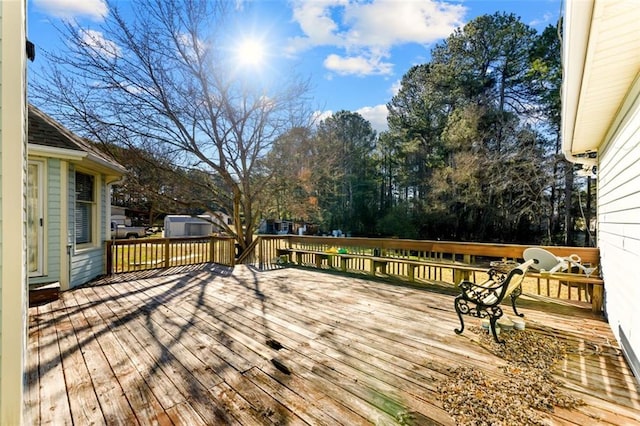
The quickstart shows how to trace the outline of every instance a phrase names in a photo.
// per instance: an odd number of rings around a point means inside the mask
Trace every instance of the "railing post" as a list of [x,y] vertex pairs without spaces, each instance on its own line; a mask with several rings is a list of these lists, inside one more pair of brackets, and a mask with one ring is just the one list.
[[264,259],[263,261],[264,256],[263,249],[263,240],[261,236],[257,236],[258,254],[258,259],[259,269],[263,269]]
[[209,263],[214,263],[215,253],[215,245],[216,239],[212,236],[210,236],[209,241],[210,246],[209,247]]
[[169,269],[170,265],[170,241],[167,237],[164,240],[164,267]]
[[[469,271],[454,269],[453,272],[453,284],[457,286],[462,280],[469,280],[470,276],[470,272]],[[471,255],[467,254],[463,254],[463,263],[469,265],[471,262]],[[453,254],[453,262],[456,263],[456,254]]]
[[106,271],[107,275],[112,275],[113,273],[113,256],[112,251],[113,243],[111,240],[107,240],[106,245]]
[[233,238],[229,238],[228,241],[228,245],[229,263],[231,267],[235,266],[235,239]]
[[603,306],[603,301],[604,285],[600,285],[594,284],[592,290],[591,300],[592,306],[592,312],[597,313],[601,313]]
[[[466,265],[470,265],[472,260],[470,254],[464,254],[463,257],[463,261]],[[463,271],[463,279],[465,280],[469,280],[470,278],[470,271]]]

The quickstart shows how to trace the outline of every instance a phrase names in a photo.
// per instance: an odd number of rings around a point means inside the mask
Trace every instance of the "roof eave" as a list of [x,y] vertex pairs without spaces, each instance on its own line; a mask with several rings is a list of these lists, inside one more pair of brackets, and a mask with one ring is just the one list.
[[86,152],[64,148],[50,146],[31,143],[29,143],[27,148],[29,156],[39,156],[74,161],[80,161],[87,156]]
[[68,161],[86,168],[103,174],[107,177],[107,181],[116,181],[121,179],[126,173],[126,169],[120,165],[106,160],[93,154],[86,152],[30,143],[28,146],[28,152],[29,156],[37,156],[51,158],[55,158]]
[[562,104],[562,123],[561,127],[562,139],[562,151],[568,161],[586,164],[591,163],[595,164],[595,159],[577,156],[573,149],[574,141],[574,132],[582,87],[594,4],[593,0],[579,2],[567,1],[565,12],[562,59],[563,65]]

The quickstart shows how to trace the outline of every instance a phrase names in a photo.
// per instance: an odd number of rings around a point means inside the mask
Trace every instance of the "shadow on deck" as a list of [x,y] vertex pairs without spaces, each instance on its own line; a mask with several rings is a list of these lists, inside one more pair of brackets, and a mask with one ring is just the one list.
[[[109,277],[62,294],[58,301],[30,308],[26,396],[26,424],[59,423],[158,424],[455,424],[441,403],[437,384],[461,366],[470,366],[492,377],[501,377],[504,360],[488,352],[471,330],[458,337],[452,330],[459,324],[453,308],[452,289],[441,285],[419,287],[310,270],[290,268],[261,272],[246,266],[228,267],[200,265],[176,270],[154,271]],[[637,385],[605,321],[588,310],[531,298],[519,301],[529,329],[554,336],[574,349],[554,369],[554,376],[561,381],[563,390],[586,401],[586,405],[571,410],[560,408],[541,415],[551,423],[574,424],[635,424],[640,417],[640,398]]]

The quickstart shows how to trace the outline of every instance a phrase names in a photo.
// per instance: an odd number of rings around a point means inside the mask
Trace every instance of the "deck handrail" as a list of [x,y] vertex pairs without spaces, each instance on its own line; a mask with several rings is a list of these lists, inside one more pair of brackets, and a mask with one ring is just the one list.
[[106,241],[106,273],[109,275],[117,273],[166,268],[204,263],[216,263],[229,266],[233,266],[235,262],[234,245],[234,238],[225,236],[202,236],[198,237],[154,238],[112,240]]
[[[325,244],[339,246],[359,246],[371,248],[402,250],[410,250],[439,253],[513,259],[523,259],[522,254],[524,250],[534,245],[507,244],[495,243],[456,242],[429,240],[421,240],[386,238],[335,237],[297,236],[284,236],[291,244],[300,243],[306,243]],[[585,247],[550,246],[538,246],[551,252],[557,256],[563,257],[578,253],[584,263],[599,264],[599,248]]]
[[[463,258],[472,259],[466,263],[472,263],[473,257],[500,259],[523,260],[523,254],[524,250],[535,245],[439,241],[386,238],[336,237],[301,236],[297,235],[261,235],[256,238],[265,241],[281,241],[281,244],[270,244],[278,247],[285,246],[290,248],[298,244],[303,246],[322,247],[361,247],[359,248],[386,250],[389,257],[402,257],[402,252],[412,252],[431,253],[438,258],[448,257],[454,259]],[[560,258],[576,254],[581,258],[582,262],[597,267],[600,263],[600,252],[598,248],[586,247],[552,246],[537,246],[549,251]],[[271,254],[264,250],[262,262],[269,262],[268,256],[275,257],[275,250]],[[389,254],[389,250],[395,251]]]
[[[376,273],[376,268],[373,262],[379,264],[381,256],[390,267],[389,274],[412,280],[417,279],[443,281],[443,271],[450,270],[450,283],[455,284],[476,274],[488,269],[491,261],[504,260],[523,262],[523,252],[532,245],[437,241],[398,239],[286,235],[261,235],[253,256],[261,267],[280,263],[280,255],[284,253],[295,254],[297,264],[306,266],[325,267],[364,273]],[[537,293],[544,296],[540,281],[546,281],[546,296],[555,297],[551,295],[552,284],[559,291],[565,285],[569,292],[571,288],[582,284],[585,294],[585,299],[590,297],[592,310],[601,313],[603,303],[604,283],[600,276],[567,273],[545,274],[529,271],[527,275],[537,281]],[[599,248],[557,246],[540,246],[561,258],[577,254],[583,263],[595,268],[599,268],[600,260]],[[336,248],[342,248],[354,256],[329,253]]]
[[[261,268],[279,267],[281,253],[297,254],[296,263],[307,266],[335,268],[344,271],[376,274],[378,269],[382,269],[382,273],[407,279],[411,281],[447,281],[453,284],[485,272],[493,260],[523,261],[522,254],[530,245],[479,243],[400,239],[302,236],[296,235],[259,235],[237,260],[235,256],[235,241],[232,237],[220,236],[170,238],[153,238],[107,241],[107,274],[163,268],[204,263],[216,263],[231,266],[237,263],[247,263],[256,264]],[[571,287],[582,286],[586,298],[590,297],[593,312],[602,311],[604,283],[600,277],[566,273],[544,274],[530,271],[527,276],[537,281],[537,294],[544,295],[542,283],[546,282],[546,296],[554,297],[551,293],[552,282],[559,295],[561,287],[566,286],[570,297]],[[558,246],[542,246],[559,258],[577,254],[583,262],[594,268],[599,268],[600,250],[593,248]],[[337,248],[346,249],[348,255],[330,254]]]

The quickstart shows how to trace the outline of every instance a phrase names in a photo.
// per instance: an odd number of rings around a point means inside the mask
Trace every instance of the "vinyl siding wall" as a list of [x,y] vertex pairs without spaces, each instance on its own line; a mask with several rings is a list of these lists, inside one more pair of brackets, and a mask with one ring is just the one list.
[[613,125],[606,144],[599,153],[598,186],[598,243],[601,254],[602,271],[605,281],[605,308],[612,330],[620,342],[622,332],[636,357],[640,356],[640,310],[638,306],[640,299],[640,286],[637,281],[640,273],[640,80],[636,81],[621,109],[618,119]]

